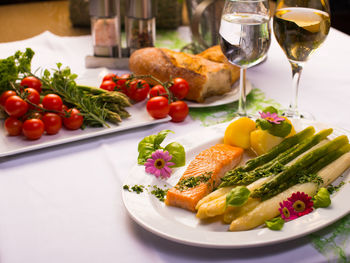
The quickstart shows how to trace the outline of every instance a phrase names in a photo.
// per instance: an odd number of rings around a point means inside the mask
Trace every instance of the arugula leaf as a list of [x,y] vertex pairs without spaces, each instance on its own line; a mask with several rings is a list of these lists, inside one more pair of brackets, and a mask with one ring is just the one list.
[[166,149],[172,157],[171,162],[175,163],[175,165],[171,167],[180,167],[185,165],[185,150],[183,146],[180,143],[176,142],[172,142],[165,147],[165,151]]

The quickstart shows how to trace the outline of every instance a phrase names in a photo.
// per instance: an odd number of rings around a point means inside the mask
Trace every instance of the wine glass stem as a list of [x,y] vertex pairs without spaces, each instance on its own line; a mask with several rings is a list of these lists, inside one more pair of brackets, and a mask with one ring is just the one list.
[[238,115],[243,116],[247,116],[246,107],[246,68],[240,68],[240,85],[239,92],[238,111]]
[[292,67],[292,95],[291,100],[288,111],[287,112],[287,117],[296,118],[300,118],[300,115],[298,109],[298,97],[299,83],[301,74],[303,67],[304,66],[300,63],[290,62]]

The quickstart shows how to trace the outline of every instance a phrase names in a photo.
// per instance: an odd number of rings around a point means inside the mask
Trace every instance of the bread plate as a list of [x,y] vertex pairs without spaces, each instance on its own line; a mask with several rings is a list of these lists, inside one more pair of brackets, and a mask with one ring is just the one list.
[[[206,98],[204,102],[201,103],[192,101],[186,101],[188,107],[192,108],[196,108],[213,107],[228,104],[233,102],[238,101],[239,97],[239,80],[234,83],[232,90],[220,96],[214,96]],[[249,80],[246,80],[246,95],[250,93],[252,89],[253,85],[252,84]]]

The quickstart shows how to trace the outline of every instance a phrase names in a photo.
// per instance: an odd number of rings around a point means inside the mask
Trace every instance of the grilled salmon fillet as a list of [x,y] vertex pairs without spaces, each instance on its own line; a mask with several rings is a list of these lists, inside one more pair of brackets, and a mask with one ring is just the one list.
[[208,194],[219,184],[221,179],[227,171],[232,169],[240,162],[243,153],[243,149],[225,144],[218,144],[201,152],[191,161],[183,175],[176,186],[168,190],[165,202],[166,205],[175,206],[194,211],[198,201]]

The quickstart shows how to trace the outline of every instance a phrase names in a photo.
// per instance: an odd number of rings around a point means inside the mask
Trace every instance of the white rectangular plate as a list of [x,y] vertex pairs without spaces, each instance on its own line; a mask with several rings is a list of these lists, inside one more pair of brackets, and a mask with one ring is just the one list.
[[103,127],[99,128],[87,128],[83,130],[79,129],[74,131],[70,131],[63,128],[55,135],[44,135],[38,140],[31,141],[22,136],[16,136],[14,137],[8,136],[4,128],[3,122],[1,122],[0,133],[0,157],[8,156],[49,147],[52,146],[59,145],[80,140],[113,133],[143,126],[170,121],[170,117],[156,120],[149,115],[146,109],[146,102],[143,101],[125,109],[132,115],[128,119],[124,119],[119,125],[110,124],[110,128]]

